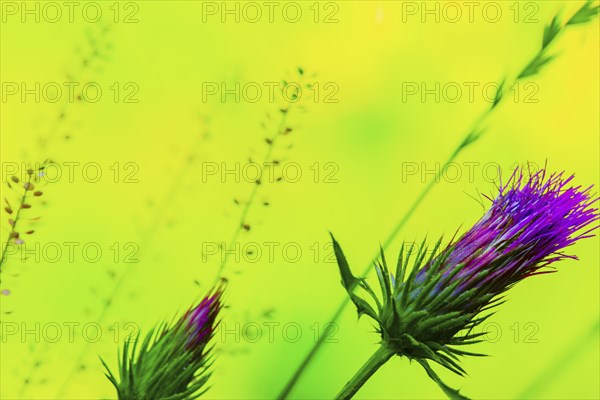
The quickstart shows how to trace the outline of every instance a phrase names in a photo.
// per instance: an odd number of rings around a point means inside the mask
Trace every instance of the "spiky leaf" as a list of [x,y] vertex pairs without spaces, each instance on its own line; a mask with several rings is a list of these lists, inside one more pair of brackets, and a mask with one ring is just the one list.
[[451,400],[469,400],[469,398],[459,393],[459,390],[454,389],[445,384],[437,374],[433,370],[426,360],[418,359],[419,364],[421,364],[427,373],[430,378],[438,385]]
[[588,0],[569,20],[566,25],[573,25],[585,23],[589,22],[595,17],[599,14],[600,9],[600,5],[593,5],[593,0]]
[[545,27],[543,37],[542,46],[542,50],[546,48],[554,39],[562,29],[560,21],[558,16],[555,16],[549,24]]
[[[354,293],[355,289],[362,284],[368,287],[368,285],[360,278],[355,277],[352,273],[346,258],[339,244],[331,233],[334,251],[342,280],[342,284],[346,290],[352,301],[355,305],[358,311],[359,317],[364,314],[368,315],[377,320],[378,318],[377,314],[370,304]],[[369,290],[369,292],[373,292]]]

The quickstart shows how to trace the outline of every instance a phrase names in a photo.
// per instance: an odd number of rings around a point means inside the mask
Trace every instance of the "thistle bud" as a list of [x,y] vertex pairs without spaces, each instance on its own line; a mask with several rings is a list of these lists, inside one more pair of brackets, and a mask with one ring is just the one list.
[[119,381],[102,360],[107,371],[106,376],[116,388],[119,400],[131,400],[140,399],[149,400],[170,399],[174,400],[195,399],[207,390],[205,385],[210,376],[211,354],[208,345],[218,324],[217,317],[221,307],[222,290],[220,288],[209,294],[197,305],[191,308],[172,324],[163,323],[152,330],[142,339],[138,336],[125,342],[119,361]]

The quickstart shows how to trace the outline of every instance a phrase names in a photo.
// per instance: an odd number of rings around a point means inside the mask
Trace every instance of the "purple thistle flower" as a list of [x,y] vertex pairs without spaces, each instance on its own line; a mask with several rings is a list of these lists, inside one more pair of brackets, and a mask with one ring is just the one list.
[[[486,213],[471,229],[442,249],[440,240],[430,252],[424,242],[415,252],[414,246],[401,250],[395,274],[390,274],[382,249],[381,261],[376,268],[383,299],[379,299],[365,280],[353,276],[339,244],[333,239],[334,248],[344,286],[361,315],[365,314],[377,321],[382,339],[383,355],[390,356],[395,354],[417,360],[451,398],[465,398],[443,383],[428,364],[427,360],[432,360],[460,375],[465,373],[458,361],[458,356],[479,354],[468,352],[452,347],[480,342],[478,338],[487,332],[472,333],[472,329],[494,314],[481,315],[503,302],[502,294],[514,285],[529,276],[554,272],[552,264],[563,259],[578,259],[573,255],[564,254],[564,249],[581,239],[592,237],[592,231],[598,228],[598,209],[594,207],[598,199],[591,195],[592,188],[570,187],[573,176],[565,178],[563,173],[548,175],[544,169],[526,178],[522,170],[516,169],[506,184],[500,184],[499,191]],[[366,291],[375,305],[355,294],[357,286]],[[409,261],[414,264],[407,277]]]
[[[598,209],[592,206],[599,200],[592,198],[590,194],[592,187],[583,190],[579,187],[566,187],[574,176],[563,179],[563,173],[553,174],[546,178],[546,170],[540,170],[525,181],[523,170],[515,170],[506,184],[500,186],[499,193],[486,213],[473,227],[456,241],[447,246],[437,257],[418,271],[415,283],[421,283],[431,274],[442,274],[436,285],[427,295],[432,300],[448,283],[460,281],[454,292],[454,296],[469,290],[482,294],[499,294],[526,277],[556,271],[552,269],[544,269],[555,262],[565,258],[578,259],[573,255],[567,255],[561,251],[580,239],[591,237],[591,232],[598,226],[588,227],[598,219]],[[461,304],[455,304],[459,309],[467,310],[477,306],[477,302],[470,303],[466,300]],[[417,286],[411,293],[411,298],[421,292],[422,287]],[[454,274],[456,267],[461,266],[461,270]],[[445,262],[439,263],[438,258]]]
[[130,338],[124,343],[123,351],[119,359],[120,383],[104,363],[108,378],[116,388],[119,400],[131,400],[138,399],[157,400],[161,399],[184,400],[196,399],[207,390],[204,387],[210,375],[209,368],[211,364],[210,348],[207,348],[218,324],[217,318],[222,306],[222,288],[218,288],[206,295],[200,303],[186,311],[183,316],[170,325],[165,323],[152,330],[142,340],[140,337]]
[[216,318],[222,306],[221,301],[222,291],[218,288],[214,293],[207,296],[195,307],[187,311],[184,316],[177,322],[180,326],[188,335],[186,348],[191,351],[196,350],[210,340],[214,332],[216,325]]

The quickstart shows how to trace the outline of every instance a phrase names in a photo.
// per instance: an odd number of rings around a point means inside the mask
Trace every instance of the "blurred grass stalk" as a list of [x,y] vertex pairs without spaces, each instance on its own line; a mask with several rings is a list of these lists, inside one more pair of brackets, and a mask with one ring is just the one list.
[[[112,25],[101,25],[98,32],[90,31],[86,31],[85,35],[89,48],[87,52],[78,49],[77,52],[83,51],[83,54],[77,54],[81,57],[80,62],[71,63],[70,68],[74,65],[79,67],[74,70],[67,73],[65,78],[70,81],[75,82],[80,82],[84,81],[88,70],[97,65],[97,61],[106,61],[110,59],[110,52],[113,48],[112,43],[109,39],[108,35],[110,34]],[[42,156],[49,157],[51,156],[50,152],[51,144],[55,143],[57,135],[66,124],[67,119],[71,114],[70,108],[72,108],[74,103],[70,102],[65,97],[64,104],[61,104],[57,114],[50,125],[38,139],[38,150]],[[43,356],[49,346],[48,342],[44,342],[44,347],[36,346],[33,351],[34,359],[31,366],[27,371],[17,395],[22,399],[27,389],[43,362]],[[40,165],[43,167],[54,162],[54,157],[51,162],[48,158]],[[81,101],[83,94],[83,88],[77,94],[78,101]],[[4,249],[2,259],[0,266],[5,262]],[[69,140],[70,136],[64,139]]]
[[[157,207],[158,211],[154,215],[149,229],[144,230],[144,234],[141,239],[141,249],[149,247],[157,231],[161,221],[182,188],[181,182],[183,181],[183,177],[187,175],[191,165],[190,159],[188,159],[183,166],[178,174],[174,174],[175,178],[172,180],[170,189],[167,191],[161,207]],[[109,310],[113,304],[112,300],[120,290],[126,278],[131,270],[129,267],[120,275],[112,289],[100,312],[99,316],[95,322],[99,324],[103,322]],[[77,371],[91,343],[87,342],[77,357],[74,366],[68,374],[58,392],[56,398],[60,398]]]
[[[34,191],[34,183],[37,185],[46,166],[50,162],[46,159],[35,171],[32,167],[26,169],[27,179],[23,182],[15,175],[11,176],[12,185],[8,180],[6,183],[8,188],[14,191],[13,185],[19,185],[16,187],[22,187],[22,192],[18,196],[16,212],[13,217],[14,210],[8,199],[4,197],[5,206],[4,211],[13,218],[8,218],[8,222],[11,227],[6,241],[3,247],[0,262],[0,283],[1,279],[2,267],[5,263],[7,259],[7,251],[11,242],[16,245],[19,246],[25,243],[21,235],[23,233],[30,235],[34,233],[34,230],[20,231],[19,224],[21,220],[23,209],[32,209],[32,205],[26,201],[32,197],[39,197],[43,195],[43,192],[38,190]],[[41,217],[29,218],[29,221],[36,221]]]
[[[249,229],[250,226],[247,223],[247,216],[254,203],[261,184],[263,170],[260,168],[260,174],[252,189],[248,198],[241,212],[239,222],[235,228],[227,248],[229,249],[234,248],[238,238],[243,229]],[[273,136],[266,139],[268,149],[261,165],[267,165],[271,160],[276,141],[279,137],[287,132],[286,124],[288,115],[295,103],[287,102],[285,108],[280,108],[281,117],[280,121]],[[225,252],[216,275],[213,285],[216,285],[221,279],[225,278],[223,274],[229,258],[230,252]],[[301,78],[304,74],[303,68],[299,68],[299,74]],[[296,90],[294,99],[298,99],[298,91]]]
[[[467,148],[483,136],[485,130],[482,126],[483,122],[491,115],[504,98],[503,87],[510,87],[524,78],[537,75],[543,67],[555,59],[557,55],[547,55],[549,47],[561,33],[570,27],[590,22],[599,12],[600,6],[592,4],[594,0],[587,0],[575,14],[563,24],[558,14],[545,26],[540,50],[527,62],[519,74],[507,85],[508,78],[506,77],[502,80],[496,93],[495,98],[491,106],[482,112],[472,127],[459,143],[433,179],[429,181],[407,211],[400,220],[382,245],[383,250],[387,249],[423,201],[434,186],[438,182],[452,162]],[[295,371],[278,396],[277,400],[282,400],[288,397],[330,333],[329,330],[324,330]],[[333,324],[340,318],[344,310],[350,303],[350,297],[346,296],[328,321]],[[376,253],[372,262],[367,265],[360,276],[364,277],[371,271],[379,253]]]
[[[294,103],[290,101],[284,96],[286,103],[284,107],[279,110],[281,114],[281,118],[277,126],[277,130],[272,137],[267,139],[268,149],[263,162],[263,166],[271,159],[275,141],[280,136],[289,133],[288,128],[286,128],[287,118],[290,111]],[[250,228],[246,221],[247,216],[255,201],[261,184],[260,179],[254,184],[249,197],[241,213],[239,222],[234,229],[231,240],[230,248],[234,247],[236,241],[242,230]],[[104,304],[99,316],[95,322],[99,324],[103,322],[109,310],[114,303],[113,300],[123,285],[131,269],[127,269],[118,279],[110,293],[108,299]],[[74,365],[59,388],[55,398],[61,398],[64,394],[79,368],[91,343],[86,343],[78,355]],[[188,161],[183,168],[178,178],[172,181],[173,188],[168,193],[163,206],[158,209],[162,210],[167,210],[172,203],[178,188],[180,188],[181,177],[187,173],[190,164]],[[160,220],[164,213],[155,214],[154,222],[151,226],[151,229],[145,231],[146,233],[142,240],[142,249],[150,244],[153,238]],[[217,272],[213,286],[217,285],[223,278],[223,275],[228,259],[229,252],[225,252],[225,256],[222,261]],[[297,90],[292,96],[292,100],[299,99]],[[298,68],[301,79],[304,74],[303,68]]]

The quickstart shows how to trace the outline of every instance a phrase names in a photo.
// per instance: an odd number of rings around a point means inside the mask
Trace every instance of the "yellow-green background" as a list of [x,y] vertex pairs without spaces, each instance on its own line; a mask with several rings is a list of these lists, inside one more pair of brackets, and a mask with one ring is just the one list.
[[[114,389],[102,375],[98,354],[115,367],[117,346],[107,326],[134,321],[144,330],[188,306],[209,288],[218,266],[218,256],[202,262],[202,242],[228,241],[238,223],[240,209],[231,200],[247,198],[253,184],[201,180],[202,162],[246,162],[248,156],[263,158],[267,133],[259,127],[266,113],[277,114],[278,104],[201,100],[202,82],[268,82],[295,78],[296,66],[302,66],[318,83],[335,82],[339,87],[338,104],[306,101],[307,113],[291,115],[293,149],[277,149],[284,160],[300,163],[305,177],[297,184],[263,185],[257,198],[272,203],[267,209],[258,202],[247,217],[253,228],[239,237],[243,242],[298,242],[304,251],[301,261],[293,264],[278,256],[274,262],[229,263],[226,271],[230,281],[223,321],[229,324],[267,321],[264,312],[271,309],[270,321],[299,324],[304,331],[299,343],[286,343],[278,327],[272,344],[266,334],[256,343],[215,340],[217,355],[208,398],[274,398],[314,341],[311,325],[326,322],[344,297],[335,264],[314,261],[310,245],[328,243],[327,231],[335,232],[356,272],[362,270],[425,184],[418,176],[402,180],[403,163],[441,164],[487,104],[478,95],[477,102],[402,102],[402,82],[491,82],[517,73],[540,46],[543,26],[558,10],[569,16],[582,2],[539,2],[538,23],[513,23],[509,8],[514,2],[501,2],[505,15],[498,24],[485,23],[477,13],[475,23],[420,23],[416,16],[403,24],[400,1],[339,1],[338,24],[314,23],[308,15],[310,3],[301,3],[306,16],[296,25],[278,19],[273,23],[222,23],[215,17],[203,24],[200,1],[141,1],[136,24],[110,24],[107,3],[103,23],[22,23],[14,16],[1,26],[1,81],[63,82],[71,72],[77,82],[98,81],[105,88],[115,82],[136,82],[140,89],[137,104],[114,104],[107,91],[97,104],[36,103],[13,100],[1,103],[1,162],[34,162],[49,158],[58,162],[99,162],[106,177],[94,185],[77,178],[44,186],[44,205],[35,202],[32,214],[43,216],[31,240],[39,243],[98,242],[107,253],[100,263],[70,262],[49,263],[9,259],[3,271],[2,287],[12,291],[2,298],[3,323],[96,322],[115,285],[115,278],[128,271],[103,320],[105,334],[100,342],[86,346],[82,362],[86,369],[72,376],[61,397],[91,399],[112,397]],[[598,239],[594,237],[570,248],[582,261],[561,261],[558,273],[529,279],[515,287],[493,320],[503,331],[499,342],[474,345],[472,349],[493,356],[463,361],[469,376],[463,379],[441,372],[446,381],[474,398],[599,399],[598,305],[599,301]],[[599,183],[598,22],[569,29],[552,50],[560,56],[532,80],[539,85],[537,105],[508,99],[487,124],[486,136],[459,156],[458,162],[497,163],[506,175],[515,163],[531,162],[576,174],[577,185]],[[1,347],[1,398],[55,399],[85,345],[78,334],[74,344],[64,338],[55,345],[12,336]],[[377,338],[369,321],[356,322],[355,310],[348,308],[339,322],[338,342],[326,344],[294,391],[294,398],[331,398],[375,349]],[[493,192],[494,186],[476,166],[474,178],[437,184],[389,249],[390,257],[396,255],[403,237],[410,241],[452,233],[460,226],[466,228],[482,214],[481,206],[469,196]],[[442,398],[443,394],[419,367],[396,358],[383,367],[360,391],[357,398]],[[107,248],[113,243],[136,242],[140,247],[138,264],[112,263]],[[139,164],[138,183],[113,183],[108,167],[116,162]],[[338,183],[312,183],[309,167],[316,162],[339,164]],[[111,50],[85,68],[80,67],[91,38]],[[536,343],[523,343],[524,324],[537,323]],[[516,344],[510,326],[519,323],[521,338]],[[2,241],[8,235],[6,216],[2,210]],[[38,146],[40,138],[50,138],[45,147]],[[55,121],[64,109],[65,119]]]

